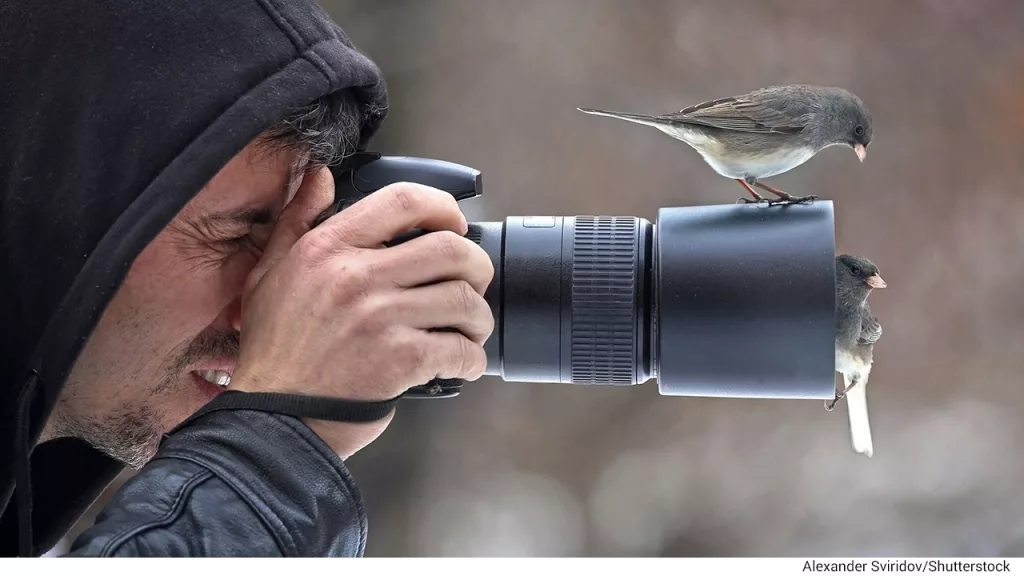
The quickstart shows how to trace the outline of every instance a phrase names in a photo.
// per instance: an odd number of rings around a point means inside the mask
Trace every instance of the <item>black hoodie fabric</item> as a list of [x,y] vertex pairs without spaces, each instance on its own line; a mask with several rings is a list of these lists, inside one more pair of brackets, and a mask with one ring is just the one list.
[[[228,160],[287,112],[335,90],[352,89],[378,110],[386,110],[386,87],[377,66],[355,49],[345,34],[312,0],[175,0],[171,2],[141,2],[129,0],[0,0],[0,375],[0,556],[27,553],[26,540],[31,540],[31,554],[43,554],[61,538],[122,467],[81,441],[66,439],[35,445],[79,352],[137,255]],[[192,450],[184,437],[198,437],[196,446],[219,444],[202,436],[236,428],[251,433],[291,435],[313,444],[319,440],[280,416],[263,415],[238,425],[239,413],[216,413],[183,430],[176,441],[179,454]],[[363,148],[383,120],[383,113],[368,119],[361,135]],[[330,481],[350,482],[339,460],[329,462]],[[140,499],[142,486],[161,486],[154,475],[135,484]],[[235,438],[232,455],[254,449]],[[317,444],[309,457],[330,459]],[[224,461],[222,478],[239,478]],[[283,489],[287,482],[267,481],[267,490]],[[319,553],[314,549],[290,548],[291,553]],[[202,462],[206,456],[193,454],[183,458]],[[223,461],[234,457],[225,452],[216,457]],[[253,458],[278,458],[269,452]]]

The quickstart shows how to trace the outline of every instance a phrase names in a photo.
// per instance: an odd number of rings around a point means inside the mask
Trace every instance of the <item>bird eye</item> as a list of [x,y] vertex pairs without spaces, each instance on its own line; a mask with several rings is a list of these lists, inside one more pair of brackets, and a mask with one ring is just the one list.
[[857,136],[861,136],[864,135],[865,130],[863,126],[861,125],[857,125],[854,131]]
[[861,274],[861,270],[859,266],[853,265],[855,266],[851,267],[851,271],[853,275],[858,276]]

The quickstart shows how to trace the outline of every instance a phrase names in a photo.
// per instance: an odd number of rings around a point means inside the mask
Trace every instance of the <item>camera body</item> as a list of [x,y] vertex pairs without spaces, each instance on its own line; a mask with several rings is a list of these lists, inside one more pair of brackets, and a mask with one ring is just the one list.
[[[467,235],[491,256],[496,274],[485,295],[495,319],[495,330],[485,345],[488,361],[487,374],[512,382],[633,386],[655,378],[661,395],[761,398],[827,399],[834,397],[835,285],[834,221],[831,201],[775,206],[748,204],[660,208],[656,223],[634,216],[512,216],[501,222],[471,222]],[[397,182],[414,182],[445,190],[461,201],[482,195],[482,179],[479,170],[435,159],[360,153],[334,169],[336,202],[320,221],[378,189]],[[406,398],[441,398],[459,395],[463,381],[436,380],[410,390]],[[396,244],[427,232],[417,229],[390,242]]]

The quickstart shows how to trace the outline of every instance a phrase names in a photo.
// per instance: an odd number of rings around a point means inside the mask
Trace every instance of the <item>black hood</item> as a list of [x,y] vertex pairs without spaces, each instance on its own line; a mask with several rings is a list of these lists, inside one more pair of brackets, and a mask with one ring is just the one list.
[[136,257],[223,165],[263,131],[291,111],[331,92],[353,87],[368,108],[382,111],[366,118],[361,149],[379,126],[386,108],[386,88],[378,68],[354,48],[342,30],[311,0],[177,0],[169,2],[119,0],[61,1],[3,0],[0,9],[0,371],[0,556],[16,555],[31,530],[32,554],[41,554],[54,546],[122,467],[79,440],[58,440],[35,447],[27,468],[28,447],[35,444],[84,343]]

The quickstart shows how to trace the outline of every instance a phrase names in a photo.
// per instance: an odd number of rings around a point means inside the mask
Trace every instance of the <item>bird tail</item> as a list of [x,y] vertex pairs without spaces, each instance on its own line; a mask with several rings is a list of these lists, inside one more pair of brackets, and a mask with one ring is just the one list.
[[577,110],[588,114],[608,117],[620,119],[648,126],[657,127],[669,125],[673,125],[673,121],[655,116],[604,110],[578,107]]
[[[848,390],[845,396],[847,403],[852,444],[854,451],[870,457],[873,455],[873,445],[868,414],[868,408],[866,394],[866,389],[868,381],[868,373],[864,373],[855,386]],[[849,385],[849,377],[844,374],[843,378],[847,388]]]

